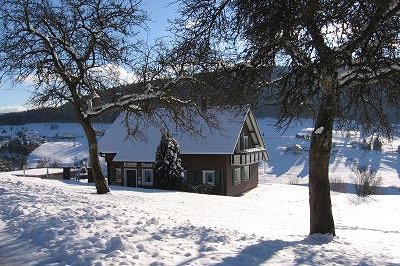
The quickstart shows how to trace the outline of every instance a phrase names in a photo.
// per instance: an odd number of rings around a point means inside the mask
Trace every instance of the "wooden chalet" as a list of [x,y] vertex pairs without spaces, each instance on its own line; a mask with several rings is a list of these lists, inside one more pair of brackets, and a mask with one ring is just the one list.
[[[184,169],[185,183],[188,188],[195,188],[200,185],[205,184],[212,188],[209,193],[221,195],[234,196],[240,195],[258,185],[258,164],[269,157],[255,117],[249,108],[238,115],[231,114],[227,111],[220,111],[216,114],[220,129],[216,130],[204,129],[200,138],[183,132],[171,134],[179,144],[181,149],[181,157]],[[107,164],[107,174],[110,183],[123,186],[156,188],[158,181],[153,172],[156,151],[161,139],[161,130],[156,127],[147,127],[147,137],[143,141],[128,139],[124,122],[124,115],[120,115],[106,132],[99,142],[99,152],[105,157]]]

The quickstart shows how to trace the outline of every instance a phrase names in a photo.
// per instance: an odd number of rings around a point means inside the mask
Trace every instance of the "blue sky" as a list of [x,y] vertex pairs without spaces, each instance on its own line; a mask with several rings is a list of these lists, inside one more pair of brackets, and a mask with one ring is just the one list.
[[[149,14],[151,21],[149,25],[150,30],[148,34],[148,40],[150,41],[157,38],[165,36],[168,34],[166,31],[168,25],[166,20],[170,19],[172,20],[175,16],[177,7],[169,4],[171,0],[144,0],[143,7]],[[26,104],[26,102],[30,95],[30,91],[34,89],[25,83],[14,86],[12,86],[10,82],[5,79],[3,79],[0,84],[0,110],[6,107],[17,106],[21,106]]]

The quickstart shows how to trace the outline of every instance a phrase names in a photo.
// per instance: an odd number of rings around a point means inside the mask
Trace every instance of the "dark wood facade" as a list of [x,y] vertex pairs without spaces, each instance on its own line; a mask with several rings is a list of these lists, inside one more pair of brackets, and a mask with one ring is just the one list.
[[231,165],[231,155],[182,155],[181,158],[185,169],[191,169],[189,171],[197,171],[195,172],[210,171],[208,170],[214,171],[219,174],[215,177],[217,178],[216,183],[217,190],[215,190],[215,194],[230,196],[234,196],[239,195],[257,186],[258,182],[258,163],[250,164],[250,176],[248,180],[235,184],[233,180],[233,171],[236,167]]
[[[198,185],[203,183],[202,180],[203,171],[215,171],[216,177],[214,188],[211,193],[212,194],[231,196],[238,196],[251,189],[257,187],[258,183],[258,163],[256,163],[249,165],[249,179],[235,183],[233,177],[235,169],[240,168],[240,166],[231,166],[231,155],[181,155],[182,162],[185,170],[185,180],[188,185]],[[110,184],[116,185],[138,187],[156,187],[157,180],[153,180],[153,184],[151,185],[144,182],[143,170],[153,170],[152,163],[140,162],[118,162],[112,161],[112,156],[107,156],[107,168],[109,172],[107,174]],[[131,170],[136,172],[136,178],[131,183],[127,174]],[[192,177],[189,181],[189,176],[188,172],[192,173]]]

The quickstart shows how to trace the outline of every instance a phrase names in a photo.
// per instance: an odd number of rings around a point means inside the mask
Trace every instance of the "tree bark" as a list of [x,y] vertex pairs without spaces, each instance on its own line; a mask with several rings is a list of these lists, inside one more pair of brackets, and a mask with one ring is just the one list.
[[85,132],[87,138],[89,149],[89,156],[92,173],[97,191],[98,194],[105,194],[110,192],[108,185],[104,176],[102,172],[98,156],[98,149],[96,136],[95,131],[90,121],[86,118],[81,117],[80,122]]
[[[309,195],[310,217],[310,234],[320,233],[323,234],[331,234],[335,237],[335,231],[330,193],[329,176],[329,165],[331,149],[333,125],[337,107],[337,97],[335,93],[327,93],[323,96],[315,124],[315,128],[311,140],[309,155]],[[322,126],[323,129],[321,133]]]

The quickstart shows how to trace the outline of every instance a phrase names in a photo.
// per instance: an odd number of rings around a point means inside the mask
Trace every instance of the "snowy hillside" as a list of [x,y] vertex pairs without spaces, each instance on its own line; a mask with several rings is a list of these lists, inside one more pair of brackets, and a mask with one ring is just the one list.
[[48,142],[43,144],[32,152],[27,159],[27,167],[36,167],[37,164],[44,161],[48,161],[49,164],[60,165],[74,165],[83,160],[87,160],[88,156],[88,146],[86,140],[82,139],[81,141],[77,141],[73,140],[69,141],[58,141]]
[[74,133],[77,138],[83,137],[84,133],[82,127],[77,123],[34,123],[30,124],[27,124],[15,126],[8,125],[4,125],[0,126],[0,131],[4,131],[13,136],[17,135],[18,132],[22,132],[31,131],[36,132],[40,135],[50,139],[63,136],[66,134]]
[[[274,118],[258,120],[259,125],[263,133],[270,156],[270,160],[266,163],[260,166],[259,170],[261,182],[268,183],[281,183],[308,184],[308,153],[310,142],[307,137],[312,131],[312,120],[302,120],[298,123],[293,124],[283,133],[277,130],[274,124]],[[353,171],[357,166],[367,166],[377,171],[377,175],[382,177],[382,186],[387,187],[400,187],[400,154],[398,150],[400,143],[400,136],[397,131],[392,141],[384,140],[382,151],[364,150],[357,145],[363,141],[359,131],[334,131],[333,140],[334,146],[332,150],[330,165],[330,175],[331,181],[337,182],[341,182],[349,184],[354,174]],[[292,149],[296,145],[302,149]],[[366,139],[369,140],[371,136],[367,136]]]
[[[0,134],[11,138],[21,134],[25,135],[27,139],[32,138],[43,138],[47,141],[30,154],[27,159],[27,168],[34,167],[41,163],[46,163],[49,165],[72,165],[88,158],[88,146],[82,127],[77,123],[33,123],[17,126],[12,126],[6,125],[0,126]],[[109,126],[109,124],[94,124],[95,129],[103,133]]]
[[308,189],[304,186],[294,186],[279,184],[262,185],[240,198],[166,191],[113,187],[110,195],[96,195],[94,186],[50,180],[16,177],[0,173],[0,260],[3,265],[199,265],[371,265],[396,265],[400,260],[398,246],[400,235],[398,223],[400,215],[398,196],[390,195],[373,196],[365,201],[359,201],[353,194],[333,193],[333,208],[338,236],[332,240],[326,236],[308,236]]

